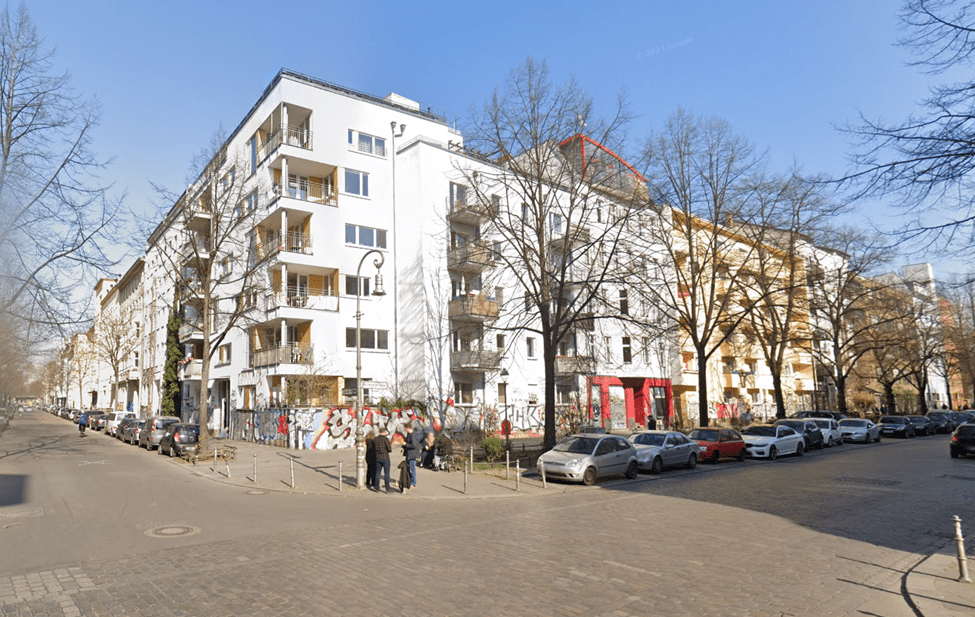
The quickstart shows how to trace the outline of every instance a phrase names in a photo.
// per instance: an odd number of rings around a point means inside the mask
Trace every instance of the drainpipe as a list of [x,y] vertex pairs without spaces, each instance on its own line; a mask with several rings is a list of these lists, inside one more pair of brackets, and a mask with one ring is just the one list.
[[[399,347],[398,308],[399,302],[397,256],[398,252],[398,236],[396,204],[396,186],[395,165],[396,151],[395,147],[396,129],[397,121],[391,121],[391,146],[392,180],[391,184],[393,220],[393,247],[392,251],[393,261],[394,333],[394,397],[399,400]],[[400,124],[400,138],[405,130],[405,124]]]

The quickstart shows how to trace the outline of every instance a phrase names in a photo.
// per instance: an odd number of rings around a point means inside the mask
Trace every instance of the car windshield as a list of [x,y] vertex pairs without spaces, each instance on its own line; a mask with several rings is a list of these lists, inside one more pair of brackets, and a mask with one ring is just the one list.
[[185,442],[186,441],[194,441],[198,438],[199,432],[199,427],[180,427],[179,431],[180,440]]
[[639,433],[630,436],[629,440],[633,443],[638,445],[655,446],[662,446],[666,435],[653,433]]
[[812,420],[817,426],[825,428],[829,428],[831,427],[830,420],[826,419],[816,419]]
[[562,441],[553,448],[554,451],[566,452],[580,454],[591,454],[596,446],[598,439],[585,437],[568,437]]
[[719,440],[719,433],[717,430],[703,429],[695,429],[689,435],[690,439],[701,441],[710,441],[715,442]]
[[839,426],[863,427],[867,426],[866,420],[850,419],[844,419],[839,422]]
[[805,428],[805,424],[806,420],[791,421],[787,420],[780,420],[775,423],[776,425],[781,426],[787,426],[796,430],[802,430]]
[[894,417],[886,416],[881,418],[880,423],[897,424],[901,424],[905,423],[905,419],[902,417]]
[[774,427],[766,426],[753,426],[745,429],[741,432],[745,435],[774,437],[776,435],[776,431]]

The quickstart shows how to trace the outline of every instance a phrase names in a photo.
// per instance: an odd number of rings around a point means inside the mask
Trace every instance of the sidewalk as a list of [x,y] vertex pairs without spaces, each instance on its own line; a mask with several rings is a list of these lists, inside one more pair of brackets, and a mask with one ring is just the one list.
[[[201,477],[246,489],[332,496],[383,498],[387,496],[369,491],[357,491],[355,487],[356,462],[354,449],[328,450],[293,450],[241,441],[219,440],[210,443],[231,445],[237,448],[235,460],[228,463],[220,459],[214,469],[213,460],[203,461],[195,466],[180,459],[171,459],[172,464],[184,468]],[[515,485],[515,457],[511,459],[510,479],[506,479],[503,467],[494,471],[480,471],[469,474],[466,495],[464,489],[464,471],[446,472],[417,468],[417,488],[408,491],[403,497],[432,499],[513,498],[578,490],[575,485],[550,483],[543,489],[540,477],[533,475],[525,478],[523,468],[521,482]],[[400,496],[397,484],[399,473],[398,466],[403,457],[394,451],[391,462],[390,486],[392,495]],[[342,490],[339,490],[339,466],[341,462]],[[291,487],[293,458],[294,488]],[[255,460],[257,468],[257,478],[254,482]]]
[[[975,583],[958,582],[959,571],[955,541],[951,541],[941,550],[925,559],[909,572],[905,580],[905,590],[919,613],[927,617],[939,617],[970,616],[975,614]],[[975,533],[966,540],[969,576],[975,575],[972,571],[975,566],[975,561],[971,556],[975,543]]]

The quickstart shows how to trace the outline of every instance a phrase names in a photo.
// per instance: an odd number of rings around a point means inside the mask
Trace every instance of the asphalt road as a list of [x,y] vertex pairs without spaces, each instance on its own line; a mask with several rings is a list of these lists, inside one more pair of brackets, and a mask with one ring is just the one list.
[[91,432],[82,439],[68,422],[38,412],[15,419],[0,441],[0,615],[327,615],[723,615],[915,615],[902,596],[902,577],[922,557],[945,544],[951,533],[950,515],[958,514],[975,526],[975,460],[949,459],[946,436],[884,441],[878,445],[849,445],[773,462],[735,462],[612,482],[564,494],[516,499],[431,501],[396,497],[388,500],[269,493],[256,495],[200,477],[155,455]]

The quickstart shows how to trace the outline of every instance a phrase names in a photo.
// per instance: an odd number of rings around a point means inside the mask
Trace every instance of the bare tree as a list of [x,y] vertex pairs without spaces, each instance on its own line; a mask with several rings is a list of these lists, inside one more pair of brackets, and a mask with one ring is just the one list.
[[713,118],[699,118],[681,110],[669,118],[663,130],[647,140],[645,155],[649,164],[650,196],[658,222],[643,226],[645,275],[653,282],[641,288],[641,292],[665,313],[668,321],[679,324],[683,339],[694,348],[698,374],[698,421],[701,426],[709,425],[707,367],[709,360],[747,318],[753,303],[744,301],[751,264],[758,260],[765,227],[756,224],[755,209],[749,190],[752,178],[759,170],[760,162],[753,154],[752,146],[733,133],[726,122]]
[[[965,80],[934,86],[918,112],[900,122],[871,121],[862,116],[859,124],[846,129],[859,141],[852,157],[855,168],[842,180],[853,187],[855,197],[862,198],[895,195],[905,211],[918,215],[915,222],[901,232],[902,240],[926,239],[929,245],[954,246],[959,250],[969,249],[975,242],[975,203],[972,191],[975,167],[975,148],[973,140],[975,129],[975,80]],[[917,58],[912,64],[935,76],[955,68],[970,72],[975,46],[971,15],[973,4],[967,0],[905,0],[901,17],[906,33],[899,43],[915,53]],[[928,214],[936,210],[939,215],[933,219]]]
[[944,311],[944,334],[947,371],[949,375],[957,374],[962,380],[962,397],[966,398],[975,391],[975,277],[969,276],[945,289],[944,293],[947,304]]
[[102,312],[96,320],[92,342],[97,353],[98,359],[106,363],[112,373],[113,379],[111,386],[111,403],[110,408],[113,412],[116,408],[118,392],[118,387],[121,371],[133,353],[139,349],[140,343],[133,327],[133,321],[131,312],[123,309],[111,309]]
[[75,378],[79,396],[79,408],[84,410],[84,383],[92,378],[91,372],[98,359],[98,351],[93,339],[94,330],[88,332],[76,334],[72,339],[70,346],[67,350],[70,363],[70,372]]
[[72,93],[67,74],[52,74],[52,52],[45,51],[24,3],[13,14],[6,6],[0,16],[0,260],[5,265],[0,274],[0,314],[13,313],[28,317],[36,327],[79,322],[82,312],[72,294],[78,282],[115,264],[98,245],[112,231],[120,203],[111,201],[95,175],[104,166],[91,151],[91,135],[98,118],[96,106]]
[[[499,283],[510,282],[510,309],[495,328],[517,333],[531,333],[539,336],[545,373],[544,398],[544,442],[547,448],[556,444],[556,358],[559,344],[584,322],[591,323],[605,283],[611,283],[622,234],[633,209],[646,201],[642,177],[613,150],[619,151],[624,137],[622,130],[630,116],[623,95],[619,97],[611,119],[603,123],[596,118],[591,97],[574,81],[553,85],[546,65],[530,58],[511,73],[502,90],[498,90],[474,118],[467,147],[457,169],[470,193],[457,202],[482,205],[490,215],[483,232],[452,234],[451,247],[455,250],[484,250],[495,253]],[[479,243],[479,236],[489,237],[497,243],[497,252]]]

